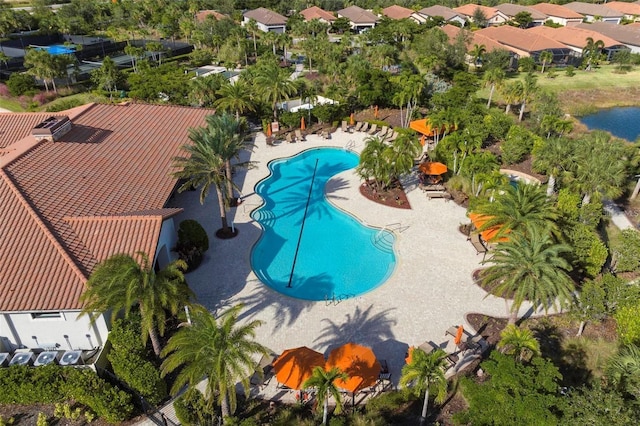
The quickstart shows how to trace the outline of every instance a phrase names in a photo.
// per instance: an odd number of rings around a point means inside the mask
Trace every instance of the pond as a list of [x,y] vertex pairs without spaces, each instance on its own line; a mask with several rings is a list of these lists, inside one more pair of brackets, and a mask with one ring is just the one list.
[[640,136],[640,107],[618,107],[616,108],[604,109],[592,114],[583,117],[579,120],[591,130],[605,130],[617,137],[625,139],[632,142],[636,141]]

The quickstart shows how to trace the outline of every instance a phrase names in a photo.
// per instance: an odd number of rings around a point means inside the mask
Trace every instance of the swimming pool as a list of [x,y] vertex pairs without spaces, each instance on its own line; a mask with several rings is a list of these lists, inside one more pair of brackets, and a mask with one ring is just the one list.
[[55,45],[51,45],[49,46],[39,47],[38,49],[42,50],[46,50],[49,54],[54,55],[70,54],[75,53],[75,46]]
[[[304,151],[292,157],[275,160],[269,163],[270,175],[256,185],[255,192],[262,197],[264,204],[252,212],[251,217],[263,227],[263,233],[251,252],[252,269],[263,283],[281,293],[295,298],[314,301],[342,299],[359,295],[374,289],[386,281],[395,269],[396,259],[394,249],[395,237],[391,232],[366,226],[351,215],[331,204],[325,197],[325,187],[328,180],[338,173],[354,168],[358,163],[358,156],[353,152],[336,148],[317,148]],[[344,183],[338,178],[331,183],[339,186]],[[317,172],[311,186],[314,167]]]

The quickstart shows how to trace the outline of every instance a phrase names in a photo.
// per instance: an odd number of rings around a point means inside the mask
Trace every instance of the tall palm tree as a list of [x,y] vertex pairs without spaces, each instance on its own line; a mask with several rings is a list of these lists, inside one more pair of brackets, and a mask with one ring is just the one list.
[[538,87],[536,82],[536,78],[532,73],[528,73],[520,83],[520,86],[518,90],[519,100],[521,104],[519,115],[519,121],[522,121],[526,105],[533,98],[537,91]]
[[252,90],[244,79],[241,79],[233,84],[231,82],[227,81],[220,87],[217,93],[219,98],[214,102],[214,106],[224,111],[229,111],[235,113],[236,119],[239,119],[241,114],[255,109],[251,96]]
[[522,329],[514,324],[509,324],[501,333],[501,338],[496,347],[502,352],[508,355],[514,356],[519,362],[529,361],[534,356],[539,356],[541,352],[539,343],[533,335],[531,331],[527,329]]
[[486,86],[490,86],[490,90],[489,97],[487,103],[487,108],[490,108],[492,99],[495,89],[500,87],[505,77],[505,72],[500,68],[493,68],[486,70],[483,76],[483,81]]
[[602,50],[605,46],[604,41],[600,40],[595,41],[591,36],[586,38],[587,43],[582,50],[582,57],[587,59],[587,66],[585,71],[591,71],[591,67],[594,62],[596,65],[601,54]]
[[221,74],[213,74],[207,76],[195,78],[189,81],[189,98],[200,106],[203,107],[209,107],[216,102],[216,95],[226,80]]
[[360,155],[360,162],[356,169],[356,173],[367,182],[373,178],[373,184],[376,190],[381,191],[388,187],[392,179],[390,171],[391,164],[388,160],[388,151],[389,147],[384,143],[384,139],[377,136],[370,136],[365,141],[366,144]]
[[[247,142],[248,126],[245,118],[235,118],[232,114],[226,113],[211,115],[205,117],[209,128],[200,130],[202,132],[208,132],[221,143],[214,145],[217,152],[225,162],[227,190],[227,196],[229,200],[234,200],[231,160],[239,158],[240,152],[250,146],[252,142]],[[249,167],[249,162],[240,163],[236,162],[235,167]]]
[[250,34],[251,34],[253,42],[254,54],[256,57],[257,55],[257,49],[256,34],[259,30],[256,19],[251,18],[245,25],[245,27]]
[[329,397],[332,396],[336,402],[335,414],[339,414],[342,409],[342,405],[341,394],[335,383],[337,379],[348,380],[348,375],[335,366],[327,371],[322,366],[318,366],[313,369],[312,375],[302,384],[302,388],[315,388],[318,405],[323,405],[323,419],[322,423],[324,426],[327,422],[329,403]]
[[550,197],[554,194],[556,180],[559,175],[567,170],[572,164],[574,145],[572,140],[562,138],[546,139],[540,146],[534,148],[532,153],[533,157],[533,168],[536,172],[545,173],[548,177],[546,195]]
[[551,64],[554,56],[552,52],[547,50],[543,50],[545,51],[541,52],[538,58],[542,63],[541,73],[544,74],[545,68],[547,64]]
[[501,92],[506,104],[505,109],[505,114],[509,114],[511,110],[512,104],[516,103],[519,101],[522,88],[522,84],[518,81],[508,83],[504,84],[501,88]]
[[523,303],[527,300],[533,304],[534,309],[544,308],[545,314],[550,306],[564,305],[570,302],[575,285],[567,273],[571,270],[570,264],[563,256],[571,252],[571,247],[553,242],[547,233],[537,228],[529,228],[527,233],[515,232],[510,234],[508,241],[498,243],[490,258],[482,263],[490,263],[489,267],[484,270],[482,277],[484,285],[493,288],[493,293],[502,297],[507,297],[512,299],[509,318],[509,324],[515,324],[518,317],[518,311]]
[[220,405],[223,418],[226,424],[228,418],[235,411],[237,399],[235,385],[240,382],[248,396],[249,378],[256,369],[256,363],[252,357],[256,355],[267,355],[270,350],[255,341],[256,329],[263,323],[257,319],[239,325],[238,318],[242,305],[237,305],[223,312],[217,319],[202,306],[195,307],[191,312],[191,324],[178,330],[169,340],[162,353],[164,360],[161,366],[161,373],[163,377],[175,370],[179,370],[171,390],[171,394],[177,394],[185,385],[194,389],[206,376],[207,380],[204,396],[210,408],[215,403]]
[[413,382],[414,391],[419,395],[424,391],[425,393],[421,416],[420,425],[425,422],[427,415],[428,403],[430,391],[434,392],[436,396],[435,400],[438,404],[444,402],[447,394],[447,381],[445,377],[445,372],[447,364],[446,359],[447,355],[445,351],[440,349],[427,353],[418,348],[412,349],[411,362],[405,365],[402,369],[401,377],[399,382],[401,386],[407,386]]
[[189,136],[193,143],[180,146],[185,155],[172,158],[173,167],[179,169],[171,174],[178,179],[185,179],[184,183],[178,188],[179,192],[194,188],[200,188],[200,201],[203,205],[212,185],[215,189],[221,218],[223,234],[229,235],[230,231],[227,220],[226,207],[229,202],[225,188],[227,184],[227,178],[224,158],[220,155],[222,140],[217,135],[213,135],[204,128],[191,129]]
[[640,347],[631,344],[620,349],[618,353],[610,359],[607,368],[607,377],[618,390],[633,396],[640,401]]
[[80,315],[89,315],[93,323],[101,313],[113,311],[112,320],[116,319],[116,314],[123,309],[126,318],[134,306],[138,305],[142,320],[142,338],[145,343],[148,336],[151,340],[154,352],[159,356],[161,349],[159,336],[164,335],[167,311],[175,316],[179,309],[187,303],[192,294],[187,285],[183,273],[187,266],[183,260],[177,260],[156,272],[146,253],[137,252],[138,261],[128,254],[115,254],[99,264],[88,279],[86,289],[80,299],[85,305]]
[[474,44],[473,48],[470,53],[474,60],[474,64],[476,67],[481,66],[483,61],[484,55],[486,52],[486,46],[483,44],[477,45],[479,44]]
[[272,105],[274,121],[278,119],[277,110],[277,106],[280,101],[289,99],[296,92],[297,88],[293,81],[290,80],[288,74],[280,69],[276,62],[271,62],[262,66],[256,70],[256,74],[254,78],[254,85],[259,93],[265,101]]

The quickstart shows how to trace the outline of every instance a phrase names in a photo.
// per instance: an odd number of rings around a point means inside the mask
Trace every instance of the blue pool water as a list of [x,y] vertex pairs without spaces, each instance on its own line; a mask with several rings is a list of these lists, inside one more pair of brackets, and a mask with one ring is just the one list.
[[604,109],[596,113],[585,116],[579,120],[592,130],[596,129],[608,131],[615,136],[633,142],[637,140],[640,136],[640,107],[620,107],[616,108]]
[[[252,213],[251,217],[262,225],[263,233],[251,252],[252,268],[261,281],[276,291],[295,298],[315,301],[353,297],[374,289],[387,280],[395,268],[396,259],[393,247],[396,238],[390,232],[366,226],[352,216],[332,205],[325,197],[325,189],[327,182],[332,176],[355,167],[360,159],[352,152],[335,148],[320,148],[305,151],[295,156],[269,162],[270,176],[256,185],[255,192],[262,197],[264,204]],[[295,264],[294,260],[310,188],[311,194]],[[316,161],[318,160],[316,175],[311,189],[312,177]],[[330,184],[335,187],[345,183],[337,179]],[[291,288],[288,287],[291,276]]]
[[46,50],[48,53],[52,55],[71,54],[75,52],[75,48],[73,47],[69,47],[62,45],[50,45],[52,46],[47,46],[40,48]]

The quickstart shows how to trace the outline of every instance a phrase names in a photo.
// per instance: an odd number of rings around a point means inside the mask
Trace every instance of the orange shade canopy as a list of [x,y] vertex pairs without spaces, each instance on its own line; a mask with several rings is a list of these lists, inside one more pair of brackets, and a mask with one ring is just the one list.
[[[484,241],[489,242],[503,242],[508,241],[508,238],[503,236],[504,237],[496,238],[500,230],[500,226],[494,226],[487,229],[480,233]],[[471,213],[471,211],[468,215],[475,227],[477,229],[481,228],[491,217],[476,213]]]
[[455,345],[459,345],[461,341],[464,331],[464,329],[462,325],[461,325],[459,326],[458,326],[454,342]]
[[437,162],[428,162],[420,164],[419,168],[420,171],[427,175],[442,175],[448,171],[447,165]]
[[300,128],[301,130],[305,130],[306,128],[305,120],[304,117],[301,117],[301,121]]
[[305,381],[312,375],[313,369],[317,366],[323,366],[325,363],[324,355],[305,346],[296,348],[285,350],[272,364],[278,382],[292,389],[300,389]]
[[426,119],[421,119],[410,122],[409,127],[414,130],[426,136],[434,136],[434,132],[428,118],[424,118]]
[[333,350],[329,355],[326,365],[327,370],[336,366],[350,377],[345,381],[338,379],[335,384],[341,388],[354,393],[360,390],[373,385],[377,382],[381,369],[381,365],[377,360],[374,353],[370,348],[352,343],[348,343]]

